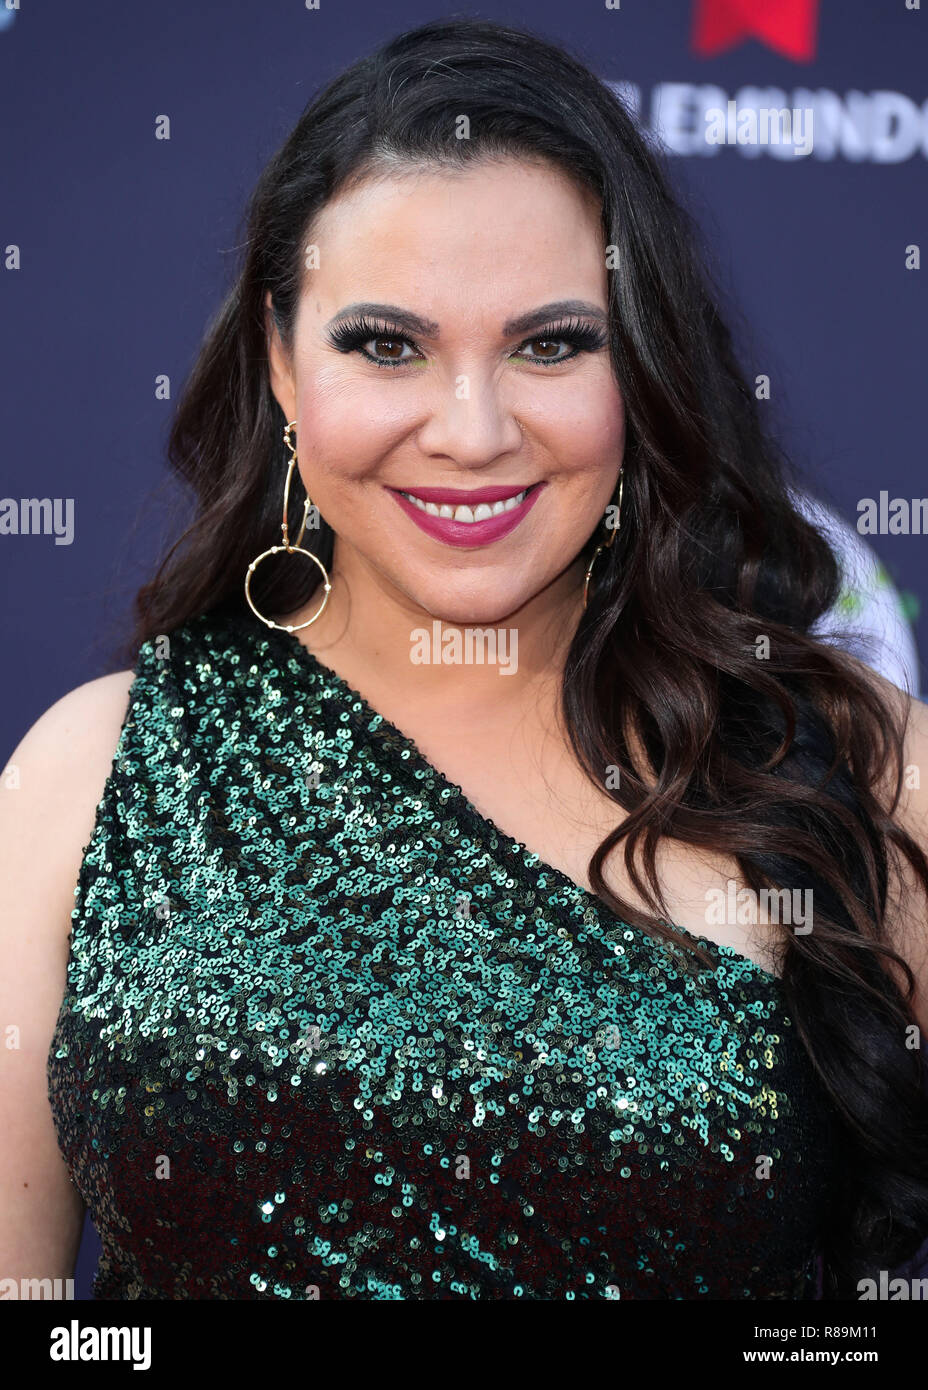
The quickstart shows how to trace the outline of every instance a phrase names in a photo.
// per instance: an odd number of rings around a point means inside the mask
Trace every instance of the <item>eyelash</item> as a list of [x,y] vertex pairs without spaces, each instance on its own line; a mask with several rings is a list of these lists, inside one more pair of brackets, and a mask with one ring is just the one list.
[[[338,351],[346,353],[360,351],[364,358],[380,368],[392,369],[410,364],[412,358],[389,360],[379,358],[364,350],[364,344],[375,339],[384,339],[390,342],[417,348],[413,341],[386,323],[357,318],[342,322],[330,330],[330,342]],[[547,367],[558,366],[577,357],[582,352],[593,352],[603,348],[608,340],[606,332],[599,327],[574,319],[546,326],[542,331],[524,340],[520,347],[539,342],[561,342],[571,345],[573,349],[569,354],[554,359],[528,358],[529,362]]]

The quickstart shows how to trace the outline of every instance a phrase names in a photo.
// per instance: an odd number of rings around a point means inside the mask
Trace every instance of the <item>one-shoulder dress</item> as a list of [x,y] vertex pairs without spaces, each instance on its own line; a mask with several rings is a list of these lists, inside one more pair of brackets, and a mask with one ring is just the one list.
[[247,611],[215,610],[145,643],[138,653],[127,711],[75,889],[66,988],[48,1058],[49,1097],[60,1148],[103,1244],[93,1292],[96,1299],[635,1300],[815,1298],[820,1239],[837,1152],[833,1113],[785,1007],[782,981],[732,949],[700,937],[714,964],[620,921],[603,902],[485,818],[410,740],[291,634],[265,627]]

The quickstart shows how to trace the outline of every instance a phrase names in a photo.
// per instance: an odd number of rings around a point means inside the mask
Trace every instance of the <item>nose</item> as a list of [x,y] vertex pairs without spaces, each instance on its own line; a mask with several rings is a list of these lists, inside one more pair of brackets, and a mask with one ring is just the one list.
[[522,442],[522,430],[517,418],[493,385],[483,380],[478,383],[474,375],[461,373],[449,387],[444,387],[418,433],[418,444],[423,453],[435,459],[443,458],[453,460],[459,467],[476,469],[491,463],[502,455],[519,452]]

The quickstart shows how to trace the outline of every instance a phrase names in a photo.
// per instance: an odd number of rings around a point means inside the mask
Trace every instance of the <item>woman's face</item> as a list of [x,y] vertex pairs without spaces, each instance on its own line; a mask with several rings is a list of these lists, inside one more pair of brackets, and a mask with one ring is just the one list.
[[[624,409],[609,353],[605,254],[597,203],[553,167],[509,161],[473,164],[464,171],[417,171],[366,182],[326,205],[311,232],[319,267],[308,269],[297,313],[292,357],[285,356],[275,332],[268,338],[272,387],[288,421],[296,420],[295,446],[306,491],[336,535],[332,583],[345,578],[353,596],[368,598],[372,587],[410,607],[452,623],[500,623],[560,579],[552,593],[582,590],[582,567],[576,556],[602,519],[615,490],[624,447]],[[401,496],[421,493],[429,512]],[[522,504],[505,506],[505,498],[526,490]]]

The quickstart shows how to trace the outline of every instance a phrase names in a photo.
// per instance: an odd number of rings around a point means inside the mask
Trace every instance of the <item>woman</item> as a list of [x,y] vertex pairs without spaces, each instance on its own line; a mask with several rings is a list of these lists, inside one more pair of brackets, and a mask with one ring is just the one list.
[[[928,1230],[928,1122],[918,1030],[926,1011],[925,796],[906,772],[926,759],[924,708],[808,633],[838,594],[837,566],[824,538],[798,514],[692,250],[694,235],[618,101],[579,62],[529,34],[458,20],[407,33],[336,79],[306,110],[254,193],[243,269],[202,350],[174,422],[169,458],[198,498],[193,524],[138,599],[131,668],[71,692],[40,720],[14,755],[24,786],[5,816],[5,972],[17,991],[4,1016],[29,1020],[31,1051],[5,1061],[4,1266],[70,1273],[84,1202],[104,1241],[97,1297],[306,1299],[857,1298],[859,1280],[911,1258]],[[49,1111],[39,1053],[48,1040]]]

